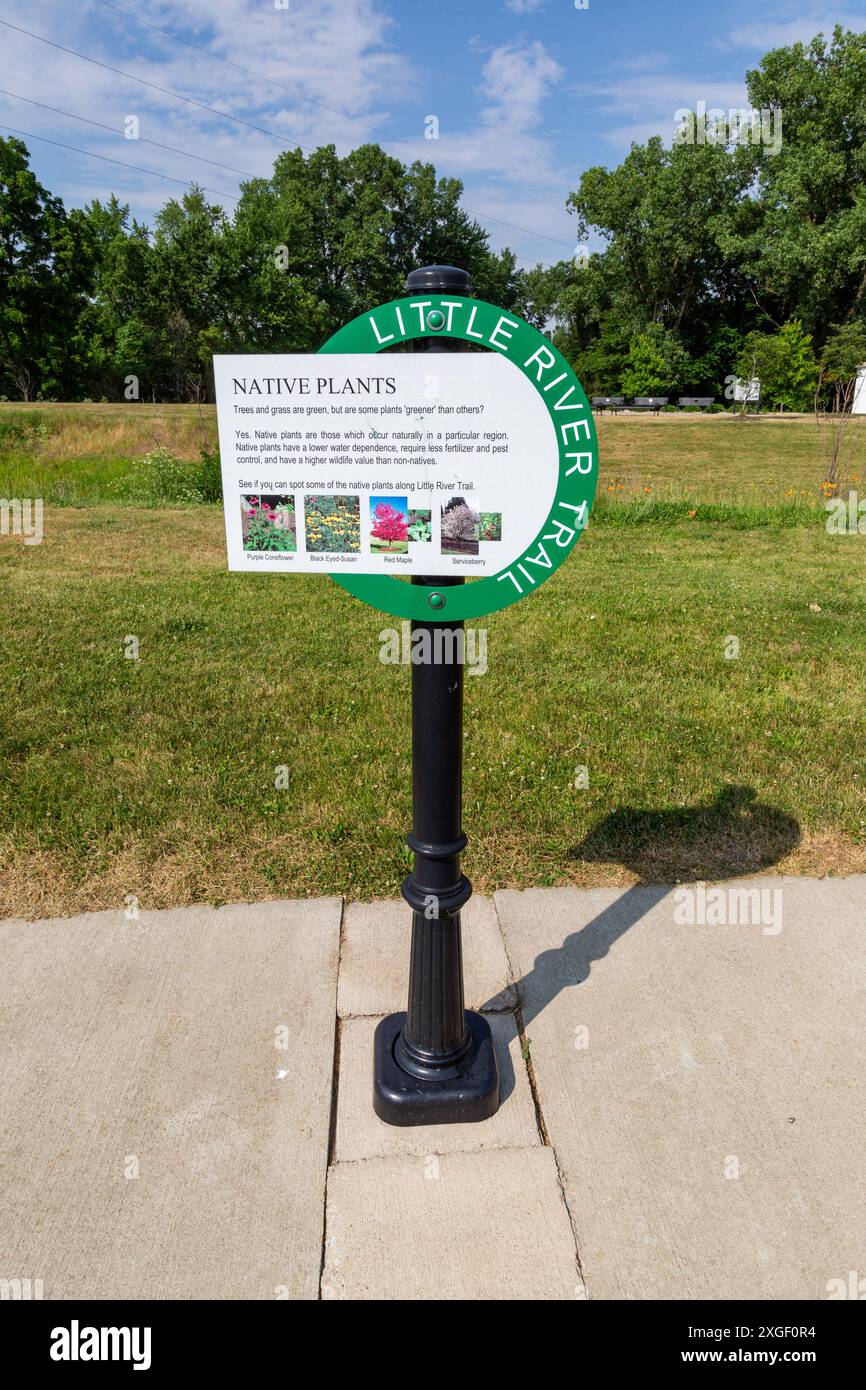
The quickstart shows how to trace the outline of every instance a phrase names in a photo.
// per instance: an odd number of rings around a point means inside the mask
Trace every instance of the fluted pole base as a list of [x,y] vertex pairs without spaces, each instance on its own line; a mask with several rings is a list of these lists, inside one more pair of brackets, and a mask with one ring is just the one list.
[[374,1045],[374,1085],[373,1104],[375,1112],[387,1124],[402,1126],[476,1122],[490,1118],[498,1110],[500,1098],[499,1076],[489,1024],[481,1014],[467,1010],[464,1015],[467,1028],[468,1045],[460,1061],[438,1069],[432,1067],[425,1072],[407,1071],[398,1059],[407,1014],[398,1012],[382,1020],[376,1030]]

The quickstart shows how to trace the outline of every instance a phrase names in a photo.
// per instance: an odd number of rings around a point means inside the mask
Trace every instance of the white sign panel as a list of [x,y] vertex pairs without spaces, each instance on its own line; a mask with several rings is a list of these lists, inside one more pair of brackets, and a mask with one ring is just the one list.
[[506,568],[540,532],[554,500],[558,470],[557,436],[544,402],[530,380],[501,356],[484,353],[215,356],[214,363],[229,566],[232,570],[485,576]]
[[761,384],[758,378],[750,379],[736,379],[734,389],[734,399],[738,402],[760,402],[760,392]]

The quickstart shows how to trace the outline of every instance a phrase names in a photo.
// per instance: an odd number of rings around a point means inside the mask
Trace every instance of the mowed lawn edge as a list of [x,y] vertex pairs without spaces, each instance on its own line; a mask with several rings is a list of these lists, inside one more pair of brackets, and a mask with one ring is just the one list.
[[[327,578],[227,574],[221,513],[215,508],[47,508],[43,544],[0,541],[0,739],[0,916],[34,917],[121,906],[133,895],[143,907],[338,893],[354,898],[394,896],[408,865],[404,839],[411,818],[409,670],[381,662],[382,632],[400,624],[355,602]],[[629,528],[597,521],[568,562],[534,597],[486,621],[488,670],[466,678],[464,826],[470,839],[465,866],[477,889],[724,877],[747,872],[843,873],[866,869],[863,781],[865,538],[830,536],[821,525],[739,527],[695,517]]]

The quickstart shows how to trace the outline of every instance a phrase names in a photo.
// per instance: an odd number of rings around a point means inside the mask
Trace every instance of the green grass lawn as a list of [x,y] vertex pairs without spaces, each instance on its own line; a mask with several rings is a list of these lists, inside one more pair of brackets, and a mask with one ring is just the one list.
[[[402,838],[410,824],[409,670],[380,663],[380,631],[395,621],[364,607],[326,578],[227,574],[221,511],[216,507],[146,508],[102,504],[48,509],[42,546],[0,538],[0,915],[38,916],[120,905],[132,893],[145,906],[324,893],[395,895],[407,864]],[[792,873],[866,869],[863,749],[866,745],[866,538],[828,536],[816,503],[792,519],[772,510],[660,510],[652,524],[635,524],[637,500],[619,516],[607,503],[566,565],[537,594],[487,620],[489,670],[466,680],[465,865],[477,888],[725,875],[780,864]],[[650,425],[636,420],[633,438],[668,442],[671,428],[716,431],[726,440],[736,423]],[[129,635],[140,641],[139,660],[123,655]],[[739,638],[739,659],[725,659],[725,641]],[[574,787],[580,765],[589,769],[589,788]],[[709,472],[720,478],[729,455],[721,452]],[[273,785],[281,766],[288,767],[288,789]]]

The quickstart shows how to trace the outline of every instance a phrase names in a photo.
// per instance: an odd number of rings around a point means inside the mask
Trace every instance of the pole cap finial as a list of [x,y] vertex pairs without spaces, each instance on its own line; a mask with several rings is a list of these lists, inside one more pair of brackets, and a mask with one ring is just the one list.
[[409,293],[425,291],[436,293],[444,293],[455,292],[461,294],[471,294],[474,288],[471,277],[467,271],[453,266],[443,265],[431,265],[414,270],[407,275],[406,288]]

